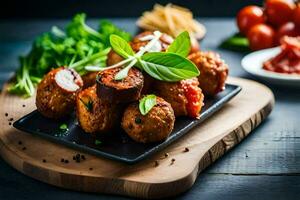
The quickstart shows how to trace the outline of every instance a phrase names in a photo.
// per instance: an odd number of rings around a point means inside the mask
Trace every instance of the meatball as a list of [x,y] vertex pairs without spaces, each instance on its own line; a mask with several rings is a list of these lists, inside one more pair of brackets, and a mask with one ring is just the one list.
[[156,99],[156,104],[146,115],[142,115],[139,110],[139,103],[137,102],[130,104],[126,109],[123,115],[122,122],[121,124],[126,133],[134,140],[141,143],[159,142],[165,140],[173,130],[175,119],[174,112],[170,104],[158,96]]
[[96,77],[98,73],[99,72],[89,72],[85,74],[82,77],[83,83],[83,87],[84,89],[92,86],[95,85],[96,81]]
[[109,53],[108,53],[106,62],[107,66],[110,66],[120,62],[124,59],[114,51],[112,50],[111,49]]
[[37,109],[40,113],[46,117],[56,119],[61,118],[67,115],[73,111],[75,104],[76,95],[81,89],[83,85],[83,82],[81,78],[78,73],[71,69],[67,69],[62,67],[62,68],[53,69],[49,73],[45,75],[42,81],[38,84],[36,98],[36,103]]
[[225,82],[227,78],[228,74],[228,67],[220,57],[219,54],[212,52],[203,52],[199,51],[190,55],[189,56],[188,58],[193,62],[194,62],[200,71],[200,75],[198,77],[199,82],[202,90],[205,95],[212,96],[224,90],[225,88]]
[[194,118],[198,118],[203,105],[204,97],[200,88],[198,86],[200,85],[196,77],[191,79],[184,80],[177,82],[170,82],[156,81],[155,86],[155,93],[163,98],[170,103],[174,111],[176,117],[181,116],[188,116]]
[[[150,39],[146,37],[149,37],[151,35],[153,35],[153,32],[149,31],[144,31],[146,32],[143,32],[134,37],[132,41],[130,43],[131,46],[134,51],[137,52],[139,51],[141,47],[146,46],[150,40]],[[166,51],[166,50],[171,43],[173,42],[173,38],[167,34],[163,33],[159,40],[160,45],[161,46],[157,48],[161,51]]]
[[117,123],[120,118],[120,107],[117,105],[115,105],[102,101],[101,98],[98,98],[96,92],[96,87],[95,85],[86,89],[78,93],[76,100],[76,112],[78,121],[81,127],[85,132],[94,134],[97,133],[104,133],[109,131],[116,127]]
[[115,75],[123,68],[114,68],[105,70],[101,72],[97,75],[97,91],[98,97],[105,101],[112,103],[126,103],[135,101],[139,99],[142,91],[144,79],[143,75],[141,71],[135,68],[131,68],[128,73],[128,76],[121,80],[115,80]]

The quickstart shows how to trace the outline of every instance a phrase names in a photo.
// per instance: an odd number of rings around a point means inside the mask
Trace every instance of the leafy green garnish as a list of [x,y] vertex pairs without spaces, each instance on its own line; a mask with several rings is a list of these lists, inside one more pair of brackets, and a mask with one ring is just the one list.
[[187,31],[185,31],[183,32],[175,38],[175,39],[167,49],[167,52],[174,53],[179,55],[183,57],[185,57],[189,54],[191,47],[191,42],[189,34]]
[[152,94],[148,95],[142,98],[139,102],[139,109],[142,115],[146,115],[156,104],[156,96]]
[[59,129],[65,131],[69,130],[68,129],[68,128],[67,124],[64,123],[60,125]]
[[221,48],[230,50],[234,51],[245,52],[250,51],[249,44],[249,42],[247,38],[239,34],[236,34],[223,41],[220,45]]
[[99,145],[103,143],[101,141],[96,139],[95,141],[95,145]]
[[143,70],[144,70],[151,76],[156,79],[163,81],[174,82],[198,76],[200,74],[198,68],[189,60],[177,54],[172,53],[156,52],[150,52],[152,53],[147,53],[143,55],[140,61]]
[[55,26],[50,30],[52,31],[43,34],[34,40],[31,51],[25,56],[20,58],[20,67],[16,73],[16,78],[8,89],[10,93],[27,96],[31,96],[34,94],[36,85],[41,80],[44,75],[52,69],[63,66],[75,69],[79,74],[83,75],[86,73],[85,66],[98,66],[103,68],[106,64],[107,55],[110,50],[109,38],[111,34],[115,34],[121,37],[126,41],[130,41],[130,35],[127,33],[121,30],[108,21],[101,21],[98,31],[92,28],[86,24],[86,14],[77,14],[66,27],[65,31]]
[[[178,53],[164,52],[151,52],[145,53],[151,46],[155,41],[159,39],[160,35],[155,35],[156,38],[151,41],[144,47],[140,51],[135,54],[130,45],[120,37],[111,34],[110,40],[112,48],[116,52],[121,56],[125,58],[125,60],[121,61],[124,64],[131,62],[115,75],[115,80],[121,80],[126,77],[130,68],[134,65],[147,73],[154,78],[159,80],[173,82],[191,78],[199,75],[200,73],[197,67],[189,60],[181,55],[186,55],[186,52],[189,52],[190,46],[189,44],[190,40],[188,39],[189,43],[185,38],[188,38],[185,32],[179,35],[180,39],[175,38],[175,43],[172,47],[170,51],[176,52]],[[187,44],[182,46],[177,43],[181,41]],[[116,64],[109,67],[117,67],[121,66],[120,64]]]
[[123,39],[120,37],[116,35],[111,35],[110,38],[110,42],[111,46],[115,52],[124,58],[128,58],[129,56],[133,56],[134,54],[134,52],[131,47],[128,43],[128,42]]
[[93,101],[89,100],[87,102],[83,101],[80,97],[80,100],[84,105],[89,112],[92,112],[93,110]]

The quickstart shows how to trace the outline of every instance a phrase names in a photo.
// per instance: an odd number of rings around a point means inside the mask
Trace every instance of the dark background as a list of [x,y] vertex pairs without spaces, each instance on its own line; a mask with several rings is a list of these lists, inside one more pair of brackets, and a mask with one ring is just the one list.
[[159,1],[151,0],[77,0],[10,0],[4,1],[0,4],[0,18],[4,19],[11,18],[23,19],[26,18],[68,18],[78,12],[86,12],[89,17],[139,17],[143,11],[151,9],[155,3],[160,3],[165,5],[166,3],[171,2],[175,4],[184,6],[192,10],[195,16],[204,17],[230,17],[235,16],[238,10],[244,6],[251,4],[262,5],[262,0],[172,0],[161,0]]

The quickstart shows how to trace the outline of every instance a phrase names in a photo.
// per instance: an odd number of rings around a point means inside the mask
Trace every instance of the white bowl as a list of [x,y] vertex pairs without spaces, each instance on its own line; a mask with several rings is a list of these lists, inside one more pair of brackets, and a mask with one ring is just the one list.
[[300,75],[294,75],[279,73],[268,71],[263,69],[263,62],[264,62],[280,53],[280,47],[274,47],[276,48],[271,48],[253,52],[247,55],[242,59],[241,63],[243,68],[249,73],[265,81],[273,84],[280,85],[295,86],[300,87]]

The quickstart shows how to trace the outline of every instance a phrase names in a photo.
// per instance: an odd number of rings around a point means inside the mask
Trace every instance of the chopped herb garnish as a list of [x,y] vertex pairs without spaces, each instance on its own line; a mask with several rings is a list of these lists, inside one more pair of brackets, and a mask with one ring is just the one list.
[[89,100],[87,101],[89,102],[84,102],[80,97],[80,100],[84,105],[89,112],[92,112],[93,108],[93,101]]
[[99,145],[103,143],[99,140],[95,140],[95,145]]
[[135,123],[137,124],[141,124],[142,121],[141,118],[137,117],[135,119]]
[[65,124],[61,124],[59,128],[59,129],[64,131],[68,131],[68,127],[67,124],[63,123]]
[[156,96],[152,94],[148,95],[142,98],[139,102],[139,109],[142,115],[146,115],[156,104]]

